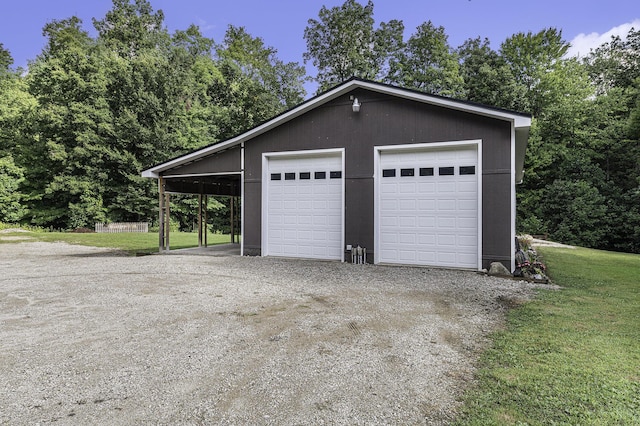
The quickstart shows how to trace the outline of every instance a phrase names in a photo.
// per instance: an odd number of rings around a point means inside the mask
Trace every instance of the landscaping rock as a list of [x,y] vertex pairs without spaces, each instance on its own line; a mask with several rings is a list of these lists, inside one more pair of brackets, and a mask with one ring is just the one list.
[[510,276],[512,275],[510,271],[500,262],[493,262],[490,264],[489,275],[502,276]]

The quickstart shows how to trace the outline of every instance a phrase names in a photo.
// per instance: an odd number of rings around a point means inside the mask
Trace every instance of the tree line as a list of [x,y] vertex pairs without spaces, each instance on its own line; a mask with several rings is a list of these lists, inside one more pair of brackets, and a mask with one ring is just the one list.
[[[353,0],[332,8],[322,7],[317,17],[309,20],[303,36],[307,46],[303,62],[313,64],[317,75],[309,77],[300,63],[280,61],[276,50],[241,27],[229,26],[221,43],[203,36],[196,25],[170,35],[164,24],[164,15],[146,0],[113,0],[113,8],[101,19],[92,19],[97,36],[91,37],[77,17],[48,23],[43,30],[48,42],[40,55],[29,63],[28,70],[13,69],[11,54],[0,45],[0,221],[29,223],[40,226],[67,229],[89,226],[94,222],[156,220],[157,190],[153,181],[140,178],[141,169],[235,135],[303,101],[305,81],[315,80],[319,93],[354,76],[446,96],[533,114],[523,185],[518,185],[518,232],[547,235],[565,243],[640,253],[640,32],[632,29],[625,38],[615,37],[583,58],[567,57],[568,44],[559,29],[547,28],[535,33],[517,33],[503,41],[495,51],[487,38],[468,39],[459,47],[450,46],[445,29],[426,20],[406,39],[403,21],[375,22],[373,1],[361,4]],[[194,220],[195,199],[179,196],[173,208],[178,227],[188,228]],[[225,204],[213,199],[210,208],[225,217]]]

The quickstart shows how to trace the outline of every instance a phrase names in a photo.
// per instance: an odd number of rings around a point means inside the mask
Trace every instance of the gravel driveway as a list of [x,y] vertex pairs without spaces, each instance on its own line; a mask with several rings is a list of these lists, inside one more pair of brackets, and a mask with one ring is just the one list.
[[472,378],[474,361],[488,343],[487,334],[501,325],[507,307],[532,297],[533,284],[460,271],[348,264],[252,257],[159,256],[129,257],[109,250],[56,243],[0,243],[0,422],[4,424],[114,424],[446,424],[454,418],[461,393]]

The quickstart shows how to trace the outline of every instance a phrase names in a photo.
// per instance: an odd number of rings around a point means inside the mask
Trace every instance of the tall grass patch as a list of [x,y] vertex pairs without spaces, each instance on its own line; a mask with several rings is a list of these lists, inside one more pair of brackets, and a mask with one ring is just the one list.
[[494,335],[494,346],[484,354],[480,362],[476,385],[466,394],[463,412],[457,425],[546,424],[579,424],[586,425],[621,424],[640,424],[640,256],[586,249],[541,248],[551,279],[563,289],[556,291],[541,290],[536,300],[509,312],[506,328]]

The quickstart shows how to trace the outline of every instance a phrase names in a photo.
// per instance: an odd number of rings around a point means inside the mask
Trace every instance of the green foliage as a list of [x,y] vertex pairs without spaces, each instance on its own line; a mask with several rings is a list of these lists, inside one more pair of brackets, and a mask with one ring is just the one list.
[[352,77],[356,77],[390,83],[445,96],[461,96],[464,92],[463,78],[460,74],[457,55],[448,43],[444,28],[435,26],[429,21],[417,27],[416,32],[405,42],[403,38],[404,24],[398,20],[382,22],[375,29],[374,12],[374,3],[370,1],[364,6],[353,0],[348,0],[342,5],[329,9],[323,5],[317,19],[310,19],[304,34],[308,50],[303,55],[306,62],[311,61],[318,71],[315,79],[319,84],[319,93]]
[[546,221],[545,228],[549,233],[549,237],[553,240],[561,241],[571,244],[580,244],[592,247],[599,247],[609,230],[606,224],[607,210],[605,199],[595,187],[584,181],[576,181],[556,180],[545,190],[545,201],[542,206],[542,214]]
[[[113,0],[113,7],[102,20],[93,19],[98,36],[91,37],[77,17],[50,22],[42,29],[48,44],[23,77],[9,70],[10,56],[4,49],[0,49],[3,60],[0,83],[0,158],[10,154],[22,174],[17,189],[11,188],[12,196],[20,200],[24,219],[34,224],[59,229],[93,226],[93,222],[156,220],[157,187],[155,182],[139,177],[143,169],[173,157],[235,135],[301,102],[304,95],[304,70],[298,64],[281,62],[273,49],[241,28],[230,27],[222,45],[203,36],[195,25],[170,35],[164,25],[163,11],[154,11],[148,0]],[[181,227],[189,228],[188,216]]]
[[419,90],[429,93],[453,97],[462,97],[464,93],[464,81],[460,73],[457,55],[448,44],[448,39],[443,26],[436,27],[429,21],[418,26],[415,33],[408,39],[405,50],[399,52],[393,62],[392,69],[398,81],[402,86]]
[[604,44],[593,51],[585,60],[592,79],[597,87],[599,93],[606,93],[614,87],[625,88],[633,86],[635,81],[640,77],[640,43],[640,29],[636,29],[632,28],[623,40],[620,36],[613,36],[610,42]]
[[388,23],[381,23],[378,29],[374,29],[373,2],[369,0],[365,7],[354,0],[348,0],[342,5],[329,9],[324,5],[319,12],[318,19],[309,19],[304,35],[308,50],[303,54],[305,62],[311,61],[318,71],[316,80],[319,84],[319,93],[354,76],[374,80],[382,78],[385,66],[396,49],[402,45],[402,34],[404,27],[400,21],[392,21]]
[[494,345],[482,356],[476,384],[466,395],[462,415],[456,425],[539,424],[638,424],[640,420],[640,384],[637,373],[640,362],[640,332],[637,326],[637,309],[640,302],[637,279],[640,269],[640,256],[582,249],[576,250],[545,248],[541,249],[552,280],[563,288],[559,291],[542,291],[536,300],[509,312],[506,330],[494,335]]
[[0,44],[0,75],[1,75],[10,71],[9,70],[14,61],[9,51],[5,49],[3,44],[1,42]]
[[548,73],[553,71],[555,66],[563,61],[561,59],[570,46],[562,37],[562,32],[554,28],[549,28],[536,33],[518,33],[510,37],[501,44],[500,53],[510,68],[516,82],[524,87],[526,91],[524,109],[536,116],[540,113],[544,104],[540,97],[546,93],[540,86],[541,79]]
[[526,92],[525,88],[517,83],[515,77],[512,73],[504,58],[491,48],[487,37],[483,41],[479,38],[466,40],[458,50],[458,54],[460,58],[460,74],[463,79],[466,93],[466,99],[471,101],[513,110],[527,110],[526,106],[523,102]]
[[25,208],[22,202],[24,196],[19,190],[19,186],[24,180],[23,170],[16,166],[11,156],[0,157],[0,222],[19,222],[25,214]]

